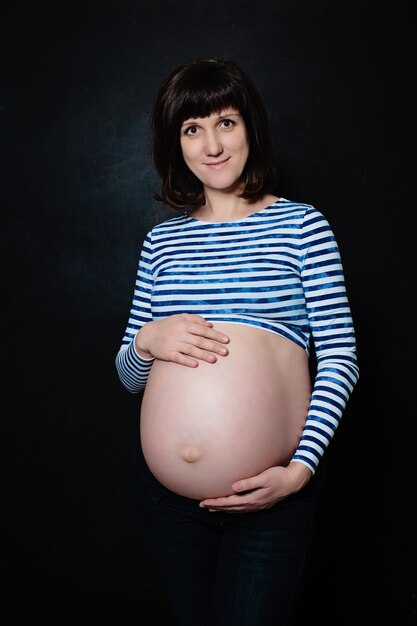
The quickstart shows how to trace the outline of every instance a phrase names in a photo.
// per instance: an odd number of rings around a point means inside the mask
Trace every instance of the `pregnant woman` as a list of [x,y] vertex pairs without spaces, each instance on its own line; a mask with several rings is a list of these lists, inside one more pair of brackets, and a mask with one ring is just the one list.
[[[133,482],[140,511],[176,623],[183,626],[287,626],[294,619],[314,529],[314,518],[323,476],[322,457],[333,436],[358,377],[355,336],[337,242],[326,218],[313,206],[276,196],[275,169],[266,113],[259,92],[242,69],[230,60],[203,59],[186,63],[175,69],[160,86],[152,116],[153,160],[161,181],[159,200],[179,214],[153,227],[143,242],[130,316],[116,361],[119,378],[131,393],[143,392]],[[316,358],[313,370],[308,367],[312,341]]]

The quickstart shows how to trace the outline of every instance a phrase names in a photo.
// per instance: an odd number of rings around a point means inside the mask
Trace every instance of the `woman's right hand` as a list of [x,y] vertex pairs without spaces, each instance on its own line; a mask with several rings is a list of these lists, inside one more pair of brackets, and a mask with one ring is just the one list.
[[225,356],[229,353],[225,345],[229,342],[229,338],[223,333],[213,329],[213,324],[197,314],[174,314],[162,320],[149,322],[142,327],[135,337],[135,346],[138,353],[145,358],[153,357],[161,360],[173,362],[190,367],[197,367],[199,359],[210,363],[216,362],[218,356]]

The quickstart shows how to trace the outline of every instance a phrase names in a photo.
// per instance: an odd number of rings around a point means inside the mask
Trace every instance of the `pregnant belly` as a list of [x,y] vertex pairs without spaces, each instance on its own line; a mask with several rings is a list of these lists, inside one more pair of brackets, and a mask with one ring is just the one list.
[[288,464],[297,445],[305,422],[310,400],[311,386],[306,352],[291,341],[264,330],[240,324],[219,323],[214,326],[229,336],[229,354],[212,365],[201,361],[196,369],[169,362],[154,360],[142,400],[140,422],[141,443],[145,459],[153,475],[171,491],[195,499],[224,496],[232,493],[232,484],[237,480],[253,476],[272,466]]

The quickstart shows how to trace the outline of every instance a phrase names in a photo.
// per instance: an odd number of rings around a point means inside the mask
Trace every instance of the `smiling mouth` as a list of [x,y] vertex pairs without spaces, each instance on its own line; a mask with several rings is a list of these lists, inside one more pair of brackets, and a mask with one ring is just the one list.
[[212,163],[206,163],[205,165],[210,168],[213,169],[220,169],[229,161],[230,157],[228,157],[228,158],[221,161],[216,162]]

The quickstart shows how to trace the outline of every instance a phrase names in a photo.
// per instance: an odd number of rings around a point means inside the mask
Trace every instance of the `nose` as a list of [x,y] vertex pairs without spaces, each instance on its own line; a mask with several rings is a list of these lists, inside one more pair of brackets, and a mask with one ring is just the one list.
[[223,147],[219,137],[214,130],[206,133],[206,138],[205,151],[207,156],[215,157],[220,155],[223,151]]

